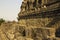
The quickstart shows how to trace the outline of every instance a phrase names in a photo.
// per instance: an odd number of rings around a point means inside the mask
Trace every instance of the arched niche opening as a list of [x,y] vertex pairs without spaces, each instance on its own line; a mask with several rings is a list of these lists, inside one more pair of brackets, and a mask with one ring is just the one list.
[[35,7],[39,4],[40,6],[42,2],[42,0],[35,0],[33,4],[34,8]]
[[58,28],[57,30],[56,28],[55,36],[60,38],[60,28]]
[[42,1],[43,0],[38,0],[38,2],[41,6]]

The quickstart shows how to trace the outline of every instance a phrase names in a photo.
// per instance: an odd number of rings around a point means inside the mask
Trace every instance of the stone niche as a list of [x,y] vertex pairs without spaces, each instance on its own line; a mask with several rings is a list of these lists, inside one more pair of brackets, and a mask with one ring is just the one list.
[[56,28],[55,36],[60,38],[60,28],[58,28],[57,30]]

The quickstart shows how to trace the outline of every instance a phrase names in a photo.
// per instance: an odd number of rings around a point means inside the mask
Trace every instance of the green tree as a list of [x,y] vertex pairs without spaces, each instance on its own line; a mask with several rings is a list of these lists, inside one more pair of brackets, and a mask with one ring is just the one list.
[[0,18],[0,25],[4,22],[6,21],[2,18]]

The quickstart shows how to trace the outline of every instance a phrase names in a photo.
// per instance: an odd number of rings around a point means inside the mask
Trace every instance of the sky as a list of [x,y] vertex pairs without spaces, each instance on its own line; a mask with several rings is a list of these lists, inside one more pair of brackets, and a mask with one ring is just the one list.
[[6,20],[13,21],[13,20],[17,21],[18,14],[20,10],[20,5],[21,7],[22,0],[0,0],[0,18],[2,18]]

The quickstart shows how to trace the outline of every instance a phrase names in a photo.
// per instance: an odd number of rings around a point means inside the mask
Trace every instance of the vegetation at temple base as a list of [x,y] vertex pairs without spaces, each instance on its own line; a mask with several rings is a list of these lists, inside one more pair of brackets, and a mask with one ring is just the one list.
[[6,21],[2,18],[0,18],[0,25],[4,22]]

